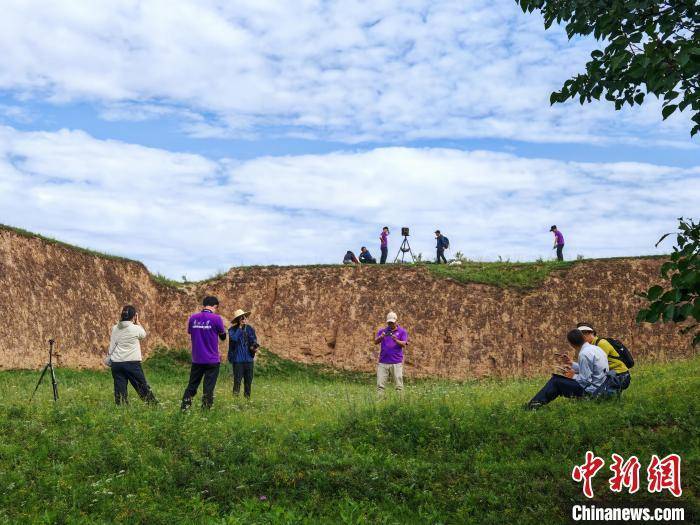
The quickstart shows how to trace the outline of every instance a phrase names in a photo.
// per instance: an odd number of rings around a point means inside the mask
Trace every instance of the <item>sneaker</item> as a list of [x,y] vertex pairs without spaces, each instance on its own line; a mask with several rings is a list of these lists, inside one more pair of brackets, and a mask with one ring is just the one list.
[[523,407],[527,410],[537,410],[543,406],[544,406],[544,404],[540,402],[536,401],[530,401]]

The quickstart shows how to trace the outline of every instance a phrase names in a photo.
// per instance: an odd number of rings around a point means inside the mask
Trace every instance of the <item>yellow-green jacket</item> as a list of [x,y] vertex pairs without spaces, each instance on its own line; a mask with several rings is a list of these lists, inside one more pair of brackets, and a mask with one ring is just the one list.
[[620,360],[620,356],[611,344],[607,340],[595,337],[592,343],[593,344],[601,348],[606,354],[608,358],[609,369],[616,372],[618,374],[626,373],[630,371],[625,364]]

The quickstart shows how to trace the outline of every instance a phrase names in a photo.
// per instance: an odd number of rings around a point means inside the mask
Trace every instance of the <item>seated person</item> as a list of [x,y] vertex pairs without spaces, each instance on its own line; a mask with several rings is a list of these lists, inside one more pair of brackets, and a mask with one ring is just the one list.
[[629,387],[631,380],[629,369],[622,360],[620,356],[610,342],[603,338],[598,337],[595,330],[590,323],[578,323],[577,327],[583,334],[586,342],[599,347],[606,353],[608,360],[608,365],[610,370],[616,372],[621,391]]
[[578,353],[578,362],[572,362],[565,354],[557,354],[564,362],[564,366],[558,367],[561,374],[554,374],[546,384],[532,399],[527,405],[527,409],[536,409],[550,402],[560,396],[581,398],[588,394],[594,394],[605,381],[608,370],[608,360],[604,351],[598,347],[586,342],[583,334],[578,328],[567,333],[567,339],[569,343]]
[[360,263],[356,256],[355,255],[352,251],[348,250],[345,255],[343,260],[343,264],[355,264],[359,265]]
[[361,246],[361,252],[359,258],[360,262],[366,264],[376,264],[376,259],[372,257],[370,253],[367,248],[363,246],[362,248]]

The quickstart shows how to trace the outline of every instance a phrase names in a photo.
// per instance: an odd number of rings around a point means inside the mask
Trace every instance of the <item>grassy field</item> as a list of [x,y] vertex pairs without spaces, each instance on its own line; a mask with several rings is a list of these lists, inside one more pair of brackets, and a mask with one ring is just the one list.
[[[700,520],[698,499],[700,360],[636,367],[632,386],[620,401],[596,402],[559,400],[535,413],[521,408],[545,379],[457,383],[407,379],[403,401],[392,395],[377,404],[371,375],[337,373],[287,362],[267,354],[257,368],[252,402],[232,398],[229,374],[221,375],[214,407],[209,413],[196,409],[182,415],[177,406],[188,376],[184,353],[163,353],[145,363],[146,372],[162,407],[147,407],[134,396],[129,407],[116,408],[112,403],[111,378],[107,372],[58,370],[61,400],[55,406],[50,400],[50,385],[45,384],[32,405],[26,403],[38,375],[34,372],[1,372],[0,380],[0,522],[25,523],[567,523],[573,504],[584,501],[580,486],[569,479],[573,465],[583,462],[585,451],[591,449],[610,462],[610,454],[637,455],[642,463],[642,490],[634,495],[613,495],[607,488],[608,466],[594,479],[597,506],[684,506],[687,524]],[[683,497],[646,493],[645,469],[652,453],[663,455],[674,452],[683,457]]]

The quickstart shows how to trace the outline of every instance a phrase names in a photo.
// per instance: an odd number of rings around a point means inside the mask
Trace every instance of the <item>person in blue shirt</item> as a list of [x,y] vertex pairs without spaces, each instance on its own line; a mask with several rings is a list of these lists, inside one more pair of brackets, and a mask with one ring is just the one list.
[[229,340],[228,361],[232,364],[233,370],[233,393],[235,397],[240,394],[241,381],[244,383],[244,397],[250,398],[252,384],[255,352],[259,346],[254,328],[248,324],[248,318],[249,312],[239,309],[234,314],[232,325],[229,329]]
[[359,259],[361,263],[366,264],[376,264],[376,259],[372,257],[371,253],[369,252],[367,248],[363,246],[364,247],[361,247]]
[[441,234],[440,230],[436,230],[435,232],[436,242],[436,251],[437,255],[436,259],[436,263],[439,264],[442,262],[445,264],[448,264],[444,254],[445,250],[449,248],[449,240],[442,234]]

